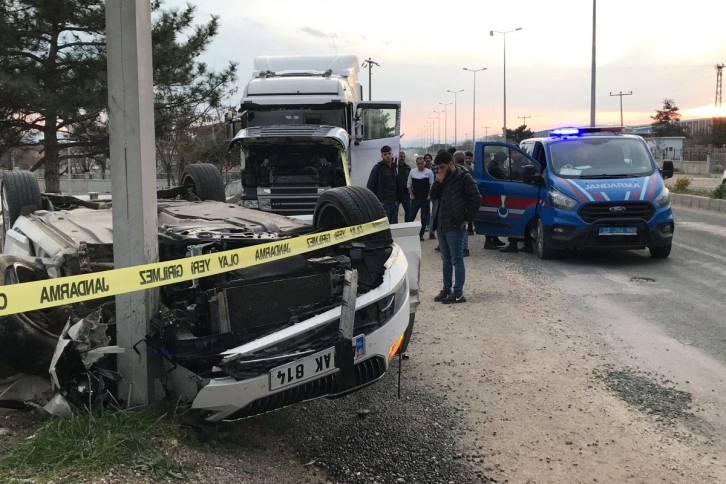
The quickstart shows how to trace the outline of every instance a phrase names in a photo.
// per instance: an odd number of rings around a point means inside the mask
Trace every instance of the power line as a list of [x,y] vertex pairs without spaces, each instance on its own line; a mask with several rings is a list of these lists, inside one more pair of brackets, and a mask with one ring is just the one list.
[[372,83],[371,85],[372,76],[371,73],[373,64],[374,65],[380,68],[380,64],[374,61],[369,57],[369,58],[364,61],[362,65],[363,68],[367,67],[369,71],[369,102],[372,98],[371,97],[372,88],[371,90]]
[[529,116],[518,116],[519,119],[523,119],[523,126],[526,126],[526,119],[533,117],[531,115]]

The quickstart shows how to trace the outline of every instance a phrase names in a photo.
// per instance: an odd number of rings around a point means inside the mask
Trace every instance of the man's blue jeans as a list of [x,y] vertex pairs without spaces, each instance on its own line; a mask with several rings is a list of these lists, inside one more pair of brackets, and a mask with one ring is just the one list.
[[464,238],[466,235],[466,226],[462,229],[439,231],[439,244],[441,257],[443,264],[443,290],[449,292],[452,290],[452,276],[454,276],[453,292],[456,297],[463,295],[463,288],[465,280],[465,268],[463,256]]
[[407,222],[414,221],[414,220],[420,208],[421,212],[421,225],[420,236],[423,236],[426,230],[429,223],[430,213],[430,203],[429,199],[425,198],[415,198],[411,200],[411,207],[408,218]]
[[382,202],[383,207],[386,215],[390,224],[394,224],[398,223],[398,204],[394,202]]

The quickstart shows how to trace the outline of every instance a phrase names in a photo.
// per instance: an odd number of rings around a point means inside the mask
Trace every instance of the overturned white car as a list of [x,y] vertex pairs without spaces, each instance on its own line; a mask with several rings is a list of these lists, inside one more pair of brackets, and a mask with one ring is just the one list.
[[[256,265],[182,283],[170,283],[160,288],[162,306],[144,342],[167,364],[167,392],[190,397],[191,405],[211,421],[245,418],[307,400],[344,395],[378,380],[387,371],[390,360],[407,346],[413,322],[409,306],[409,269],[406,257],[388,228],[362,237]],[[183,174],[181,186],[158,192],[159,261],[168,261],[302,237],[315,240],[316,234],[333,229],[377,221],[385,216],[377,198],[365,188],[345,186],[328,190],[320,195],[311,224],[225,202],[220,172],[213,165],[194,164]],[[7,172],[2,182],[3,248],[0,258],[1,284],[8,285],[113,270],[112,201],[85,201],[74,197],[41,193],[31,172]],[[98,299],[0,316],[0,379],[19,373],[52,379],[54,393],[77,407],[105,397],[122,403],[123,396],[116,395],[117,374],[114,358],[99,358],[105,353],[133,350],[115,347],[114,299],[100,292]],[[5,401],[0,384],[0,404]],[[356,309],[346,316],[346,307]]]

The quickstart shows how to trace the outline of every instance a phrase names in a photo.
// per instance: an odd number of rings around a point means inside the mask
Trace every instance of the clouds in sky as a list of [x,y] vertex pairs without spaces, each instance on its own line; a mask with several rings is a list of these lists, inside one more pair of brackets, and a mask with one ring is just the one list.
[[[488,67],[477,75],[477,136],[482,136],[487,125],[489,132],[501,130],[503,87],[503,35],[489,36],[489,30],[509,31],[520,26],[523,30],[506,34],[507,115],[509,128],[518,126],[525,115],[528,126],[536,130],[560,125],[589,123],[592,38],[592,1],[570,0],[500,2],[456,0],[429,4],[406,0],[392,1],[370,0],[362,4],[349,4],[327,0],[268,0],[261,2],[246,0],[207,0],[195,3],[199,22],[218,14],[222,29],[203,60],[218,68],[230,61],[239,62],[240,92],[251,75],[253,58],[257,55],[314,54],[356,54],[361,61],[370,57],[381,65],[373,70],[372,90],[374,99],[403,101],[402,129],[408,139],[420,137],[440,103],[453,102],[455,96],[445,91],[464,89],[457,97],[458,139],[471,132],[473,74],[462,69]],[[715,63],[726,62],[726,34],[722,24],[726,14],[726,3],[692,0],[688,2],[655,2],[615,0],[597,2],[597,62],[596,93],[597,123],[606,124],[620,123],[620,99],[610,93],[633,91],[633,95],[622,98],[625,124],[645,124],[666,97],[674,99],[685,118],[702,116],[713,103],[716,84]],[[165,7],[184,6],[184,0],[165,0]],[[448,107],[448,129],[452,138],[453,108]],[[366,94],[368,77],[366,71],[361,76]]]

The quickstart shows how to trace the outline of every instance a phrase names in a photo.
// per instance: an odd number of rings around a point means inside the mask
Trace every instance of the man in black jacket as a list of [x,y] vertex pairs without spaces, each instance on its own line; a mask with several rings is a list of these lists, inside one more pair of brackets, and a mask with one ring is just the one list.
[[439,234],[439,244],[443,267],[443,289],[433,300],[447,304],[467,302],[462,292],[465,280],[465,268],[463,254],[463,248],[467,225],[472,220],[479,209],[481,201],[481,197],[472,176],[463,168],[456,165],[451,153],[441,151],[436,157],[434,162],[438,169],[430,194],[431,200],[439,200],[435,223]]
[[382,159],[372,169],[366,187],[374,193],[382,204],[386,215],[390,224],[398,223],[397,202],[399,197],[398,178],[396,166],[393,162],[393,154],[390,146],[385,145],[380,149]]

